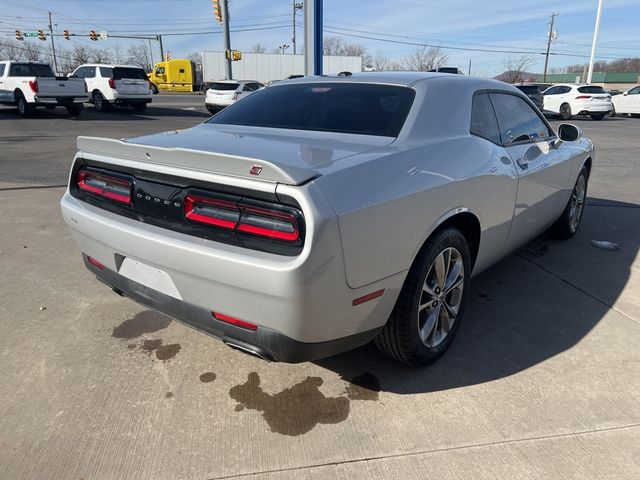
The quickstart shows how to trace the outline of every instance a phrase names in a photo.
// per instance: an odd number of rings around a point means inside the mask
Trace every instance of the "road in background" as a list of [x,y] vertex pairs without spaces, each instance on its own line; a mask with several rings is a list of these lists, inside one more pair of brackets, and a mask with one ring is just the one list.
[[[640,119],[574,120],[598,147],[583,223],[576,237],[564,243],[541,237],[473,280],[465,318],[452,347],[436,365],[416,370],[392,363],[369,346],[328,359],[295,365],[268,363],[234,350],[213,339],[114,294],[87,272],[60,216],[58,202],[65,188],[36,188],[65,183],[78,135],[125,137],[187,127],[207,119],[202,97],[158,96],[143,116],[126,109],[100,115],[89,106],[80,120],[67,119],[66,112],[38,111],[35,118],[20,119],[8,107],[0,110],[0,479],[224,479],[240,477],[257,480],[351,478],[410,479],[640,479],[640,202],[640,162],[636,161]],[[595,248],[590,240],[616,242],[618,251]]]

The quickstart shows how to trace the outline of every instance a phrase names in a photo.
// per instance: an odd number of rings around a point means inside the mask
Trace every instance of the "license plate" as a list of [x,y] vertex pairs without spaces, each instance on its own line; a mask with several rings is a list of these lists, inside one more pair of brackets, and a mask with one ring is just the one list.
[[125,258],[123,261],[119,270],[119,274],[129,279],[162,293],[173,297],[182,301],[182,298],[170,276],[164,271],[130,258]]

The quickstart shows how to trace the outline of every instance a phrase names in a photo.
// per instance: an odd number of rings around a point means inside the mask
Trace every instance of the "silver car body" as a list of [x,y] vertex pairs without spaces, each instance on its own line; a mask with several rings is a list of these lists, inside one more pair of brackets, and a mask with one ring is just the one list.
[[[584,137],[574,142],[561,142],[554,136],[505,147],[470,134],[471,105],[475,91],[507,92],[529,101],[519,90],[503,83],[454,75],[403,72],[354,74],[350,77],[324,77],[280,82],[267,90],[294,82],[334,82],[371,83],[406,86],[416,91],[413,104],[398,138],[362,135],[227,125],[202,124],[190,129],[120,141],[79,137],[77,159],[99,162],[116,170],[124,168],[171,177],[189,179],[295,199],[303,213],[306,230],[303,248],[297,256],[284,256],[198,238],[109,212],[74,197],[68,190],[62,200],[62,214],[80,251],[100,261],[106,268],[101,272],[87,262],[88,267],[115,290],[220,338],[230,344],[268,358],[296,361],[321,357],[365,343],[387,322],[409,268],[424,242],[441,224],[455,217],[480,228],[472,274],[480,272],[546,229],[562,213],[581,167],[595,160],[592,143]],[[212,310],[257,324],[257,332],[246,332],[210,318]],[[131,282],[122,278],[122,258],[130,258],[144,269]],[[258,177],[248,173],[256,163],[263,169]],[[378,296],[366,302],[354,301],[373,292]]]

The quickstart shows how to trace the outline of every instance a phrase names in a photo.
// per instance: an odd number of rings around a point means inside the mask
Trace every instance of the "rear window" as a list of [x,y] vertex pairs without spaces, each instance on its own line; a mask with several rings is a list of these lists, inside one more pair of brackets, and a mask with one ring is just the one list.
[[53,77],[55,76],[50,66],[45,64],[19,63],[13,63],[10,67],[9,76],[38,77]]
[[578,89],[577,89],[580,93],[595,94],[601,94],[606,93],[602,87],[598,86],[593,86],[589,85],[591,86],[586,86],[578,87]]
[[320,131],[394,137],[398,135],[410,110],[415,94],[414,90],[406,87],[385,85],[345,83],[306,83],[270,87],[256,92],[219,113],[208,121],[209,123]]
[[537,94],[541,94],[537,86],[518,86],[517,88],[527,95]]
[[147,75],[144,69],[140,68],[116,67],[113,70],[113,76],[114,80],[127,79],[134,79],[147,80]]
[[213,82],[215,83],[211,84],[210,89],[222,91],[227,91],[236,90],[240,84],[236,83],[231,83]]

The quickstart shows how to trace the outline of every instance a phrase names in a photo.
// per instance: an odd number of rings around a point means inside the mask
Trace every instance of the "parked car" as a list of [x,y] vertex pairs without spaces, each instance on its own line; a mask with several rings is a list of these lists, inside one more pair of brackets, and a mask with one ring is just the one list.
[[367,72],[345,77],[314,77],[280,82],[255,93],[193,128],[124,140],[79,137],[68,189],[61,201],[62,214],[89,270],[116,292],[173,317],[239,349],[272,360],[295,362],[326,357],[374,340],[383,352],[401,362],[418,366],[434,361],[449,347],[463,317],[471,277],[549,228],[557,237],[568,238],[577,232],[584,209],[588,181],[595,157],[593,145],[575,125],[561,124],[557,133],[516,87],[492,80],[419,72]]
[[514,86],[524,93],[541,112],[543,109],[543,97],[540,91],[538,86],[534,85],[522,84],[514,84]]
[[612,110],[611,96],[603,90],[601,86],[588,85],[558,84],[547,89],[543,93],[544,112],[549,114],[558,115],[564,120],[570,119],[576,115],[588,115],[594,120],[601,120]]
[[613,108],[612,109],[612,116],[619,114],[629,114],[633,117],[640,118],[640,84],[626,91],[619,95],[614,96],[612,99]]
[[227,80],[221,80],[212,84],[206,92],[205,99],[205,105],[209,112],[213,114],[260,89],[265,87],[262,83],[252,80],[247,81]]
[[103,112],[108,110],[113,106],[131,106],[137,112],[143,112],[152,100],[152,93],[146,72],[141,67],[126,65],[86,64],[78,67],[69,77],[74,78],[82,78],[86,83],[90,97],[90,102],[94,104],[96,111]]
[[47,63],[31,62],[0,61],[0,104],[15,105],[20,116],[29,116],[35,111],[36,107],[44,107],[48,109],[54,109],[58,106],[65,107],[70,115],[75,116],[80,115],[83,109],[83,103],[88,100],[86,85],[82,80],[57,77]]
[[435,69],[428,70],[428,72],[440,73],[444,73],[455,74],[464,75],[464,74],[459,68],[455,67],[439,67]]

